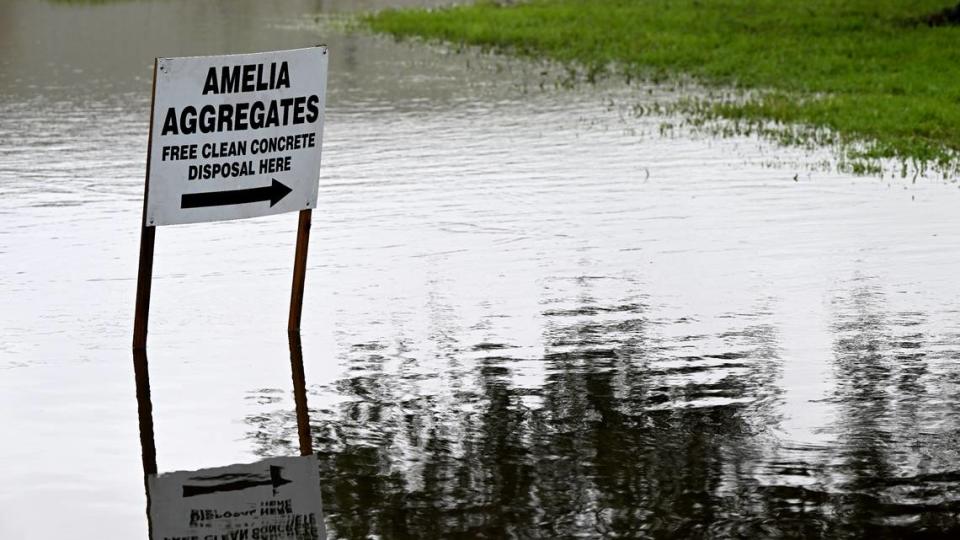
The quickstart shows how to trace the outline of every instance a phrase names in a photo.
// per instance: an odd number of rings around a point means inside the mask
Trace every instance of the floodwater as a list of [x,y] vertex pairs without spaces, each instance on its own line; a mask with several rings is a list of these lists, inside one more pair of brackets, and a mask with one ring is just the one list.
[[[338,13],[398,2],[209,0],[102,2],[4,0],[0,2],[0,481],[0,539],[128,539],[148,536],[130,344],[153,57],[243,52],[328,43],[331,61],[319,209],[314,213],[302,339],[314,449],[319,456],[327,527],[331,538],[851,537],[957,532],[960,525],[960,192],[953,180],[849,177],[815,168],[826,154],[779,148],[751,137],[717,139],[658,128],[674,119],[630,114],[670,89],[622,84],[559,86],[550,66],[351,33]],[[158,229],[149,352],[158,470],[189,470],[299,453],[286,323],[297,216],[290,214],[252,220]]]

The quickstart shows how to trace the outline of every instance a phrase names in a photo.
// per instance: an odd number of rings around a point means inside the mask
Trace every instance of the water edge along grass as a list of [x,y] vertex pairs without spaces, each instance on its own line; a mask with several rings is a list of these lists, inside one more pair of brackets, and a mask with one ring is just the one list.
[[960,26],[929,26],[925,17],[951,6],[950,0],[813,0],[790,2],[774,0],[536,0],[516,3],[481,2],[438,9],[387,10],[364,16],[362,21],[376,31],[400,37],[419,37],[488,48],[520,55],[544,57],[581,68],[588,81],[613,71],[631,79],[663,80],[686,75],[703,84],[739,89],[734,98],[687,98],[671,105],[696,121],[726,120],[724,130],[758,131],[788,143],[837,144],[841,150],[840,162],[856,173],[879,172],[878,161],[892,158],[902,162],[901,171],[934,169],[946,176],[960,172]]

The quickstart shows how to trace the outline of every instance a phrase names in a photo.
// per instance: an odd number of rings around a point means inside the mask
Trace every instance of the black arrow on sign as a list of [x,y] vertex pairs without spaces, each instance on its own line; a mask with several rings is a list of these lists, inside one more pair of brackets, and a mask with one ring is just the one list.
[[270,201],[271,208],[293,190],[273,178],[271,185],[266,187],[214,192],[183,194],[181,198],[181,209],[216,206],[233,205],[265,201]]
[[183,485],[183,497],[189,497],[208,494],[218,492],[233,491],[237,491],[255,487],[272,485],[275,495],[277,489],[281,486],[292,482],[281,477],[282,466],[270,466],[270,480],[240,480],[214,485],[207,486]]

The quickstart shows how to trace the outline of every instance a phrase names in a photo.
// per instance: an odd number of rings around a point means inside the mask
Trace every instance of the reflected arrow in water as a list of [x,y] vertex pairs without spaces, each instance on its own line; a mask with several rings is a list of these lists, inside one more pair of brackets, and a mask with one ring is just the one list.
[[183,497],[189,497],[214,493],[218,492],[237,491],[255,487],[272,485],[275,495],[278,488],[285,484],[292,483],[281,476],[282,466],[270,466],[270,480],[242,480],[206,486],[186,485],[183,486]]

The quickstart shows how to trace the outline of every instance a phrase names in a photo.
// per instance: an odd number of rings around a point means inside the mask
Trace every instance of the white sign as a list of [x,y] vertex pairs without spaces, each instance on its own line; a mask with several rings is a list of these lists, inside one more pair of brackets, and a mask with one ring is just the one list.
[[315,208],[317,197],[326,91],[328,58],[326,46],[304,49],[228,56],[160,58],[157,63],[148,177],[146,226],[154,226],[245,218]]
[[148,477],[149,509],[151,525],[151,540],[321,540],[326,538],[321,505],[320,482],[316,456],[268,459],[254,464],[235,465],[192,472],[175,472]]

